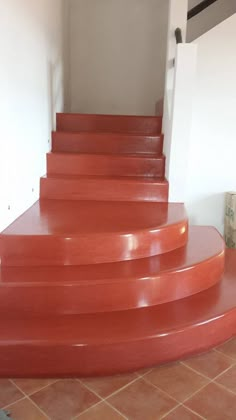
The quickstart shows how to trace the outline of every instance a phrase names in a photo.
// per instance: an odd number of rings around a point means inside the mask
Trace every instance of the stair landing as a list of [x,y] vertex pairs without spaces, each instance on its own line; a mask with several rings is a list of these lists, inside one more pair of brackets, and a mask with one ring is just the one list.
[[188,221],[183,204],[151,203],[136,202],[138,203],[118,202],[41,200],[34,205],[2,233],[0,240],[2,265],[15,266],[66,265],[93,264],[143,258],[171,251],[186,244],[188,236]]

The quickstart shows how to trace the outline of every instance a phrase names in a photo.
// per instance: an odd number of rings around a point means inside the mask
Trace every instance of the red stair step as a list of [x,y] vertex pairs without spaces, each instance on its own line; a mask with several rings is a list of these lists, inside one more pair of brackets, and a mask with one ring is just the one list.
[[88,153],[131,154],[153,154],[158,155],[162,154],[163,146],[163,135],[140,135],[120,133],[120,134],[113,133],[79,132],[52,132],[52,151],[55,152]]
[[142,201],[151,202],[153,201],[164,202],[168,201],[168,182],[164,179],[156,177],[157,178],[143,177],[108,177],[86,176],[74,177],[70,176],[49,175],[41,178],[40,187],[40,198],[45,199],[72,200],[94,200],[117,201]]
[[164,177],[165,165],[165,160],[164,156],[132,155],[98,154],[81,154],[59,153],[47,153],[47,171],[48,175],[68,175],[77,176],[82,175],[105,176],[137,176]]
[[138,116],[105,115],[70,113],[59,113],[56,118],[57,120],[57,131],[77,131],[81,132],[84,131],[113,132],[130,134],[128,133],[153,134],[160,134],[162,126],[162,117]]
[[13,266],[70,265],[102,263],[143,258],[167,252],[185,245],[188,237],[188,221],[183,204],[152,203],[72,201],[48,200],[42,200],[33,206],[1,234],[0,239],[2,265]]
[[18,313],[14,315],[14,308],[0,316],[0,376],[5,377],[30,377],[34,376],[47,377],[58,377],[97,375],[105,375],[130,371],[179,359],[196,353],[205,351],[212,347],[217,345],[236,334],[236,250],[226,250],[226,271],[222,282],[205,291],[181,300],[151,307],[126,311],[107,313],[86,314],[79,315],[39,316],[31,317],[27,315],[19,317]]
[[72,314],[101,312],[131,309],[151,306],[181,299],[211,287],[221,279],[224,269],[224,240],[214,228],[200,227],[192,227],[190,231],[189,240],[186,246],[165,254],[137,260],[97,265],[57,267],[13,267],[2,268],[0,274],[0,313],[11,307],[20,314],[28,311],[30,316],[34,314]]

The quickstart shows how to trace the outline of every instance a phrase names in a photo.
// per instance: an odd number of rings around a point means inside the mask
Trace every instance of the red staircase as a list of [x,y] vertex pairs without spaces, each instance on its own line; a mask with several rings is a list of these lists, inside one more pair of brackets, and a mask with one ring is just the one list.
[[133,370],[181,358],[191,354],[204,351],[236,334],[236,251],[225,250],[223,239],[213,227],[189,227],[183,204],[168,203],[168,182],[164,179],[165,159],[162,153],[161,117],[106,116],[71,114],[57,114],[57,131],[52,134],[52,153],[47,154],[47,176],[41,179],[41,199],[1,234],[0,321],[0,377],[33,376],[74,376],[111,374]]

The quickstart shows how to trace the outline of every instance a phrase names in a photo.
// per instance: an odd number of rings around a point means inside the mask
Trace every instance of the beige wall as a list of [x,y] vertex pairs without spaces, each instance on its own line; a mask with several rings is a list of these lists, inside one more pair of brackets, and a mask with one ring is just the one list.
[[164,87],[168,7],[168,0],[70,0],[70,6],[70,92],[70,110],[75,112],[132,114],[155,114],[156,102],[163,98]]
[[[229,17],[236,12],[236,0],[218,0],[206,9],[199,14],[195,16],[195,17],[188,21],[187,32],[187,42],[190,42],[196,39]],[[189,0],[189,9],[199,3],[200,3],[200,0],[197,1],[193,0]]]

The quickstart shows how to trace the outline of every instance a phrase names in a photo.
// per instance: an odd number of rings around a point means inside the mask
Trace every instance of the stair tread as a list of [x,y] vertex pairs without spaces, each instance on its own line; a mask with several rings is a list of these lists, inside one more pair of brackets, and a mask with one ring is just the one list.
[[131,159],[133,158],[142,160],[145,159],[149,159],[154,160],[159,159],[163,159],[166,157],[162,154],[158,154],[142,153],[100,153],[87,152],[89,153],[79,152],[75,153],[71,152],[55,152],[53,151],[48,153],[48,155],[62,156],[66,156],[66,157],[70,156],[74,158],[78,156],[94,157],[98,158],[101,157],[105,157],[121,159]]
[[216,229],[211,227],[196,227],[190,227],[188,244],[185,246],[165,254],[157,255],[152,257],[135,260],[95,265],[72,266],[32,267],[2,267],[0,270],[0,285],[4,283],[14,283],[18,284],[22,283],[43,284],[47,283],[60,284],[75,284],[73,283],[89,284],[92,280],[93,286],[97,283],[118,283],[126,285],[128,281],[141,280],[146,281],[150,278],[154,278],[165,273],[182,272],[202,263],[217,256],[222,256],[224,252],[224,243],[223,239]]
[[60,179],[71,180],[69,179],[76,180],[88,180],[92,181],[99,182],[103,180],[105,181],[129,183],[142,183],[155,184],[168,185],[168,182],[166,178],[156,176],[151,178],[148,176],[109,176],[99,175],[101,176],[93,175],[68,175],[52,174],[48,174],[44,176],[41,178],[46,179]]
[[141,230],[160,229],[187,219],[185,210],[183,204],[168,203],[121,202],[91,201],[49,200],[45,199],[37,202],[6,229],[2,233],[2,237],[9,235],[68,235],[73,236],[85,234],[95,235],[102,233],[119,233],[126,234]]
[[52,131],[53,134],[60,134],[64,136],[68,135],[77,136],[82,135],[80,136],[85,136],[89,135],[101,137],[99,136],[103,135],[107,137],[111,136],[128,137],[132,138],[133,137],[140,137],[157,138],[161,138],[162,134],[158,132],[159,133],[154,133],[148,134],[145,132],[139,132],[141,131],[133,132],[124,132],[104,131],[91,131],[93,130],[84,131],[56,130],[57,131]]
[[53,151],[57,151],[77,153],[79,152],[88,153],[90,152],[98,154],[103,153],[115,153],[120,154],[127,153],[148,154],[150,155],[158,153],[162,153],[163,147],[163,135],[159,134],[135,133],[125,133],[85,131],[54,131],[52,134],[52,147]]
[[46,344],[54,346],[60,343],[84,347],[102,344],[110,345],[114,343],[126,343],[159,337],[163,339],[175,332],[192,329],[201,325],[208,328],[206,324],[216,322],[229,313],[236,319],[236,250],[226,250],[226,270],[222,282],[205,291],[181,300],[152,307],[110,313],[108,317],[106,313],[74,315],[66,315],[33,317],[14,315],[14,307],[10,312],[1,314],[0,322],[1,330],[0,343],[18,343],[26,341],[29,343]]
[[73,131],[91,131],[100,132],[107,131],[117,133],[123,132],[128,133],[143,133],[152,134],[161,133],[162,117],[158,116],[117,115],[107,114],[92,114],[70,113],[60,113],[56,115],[57,123],[57,129],[60,131],[68,130]]

